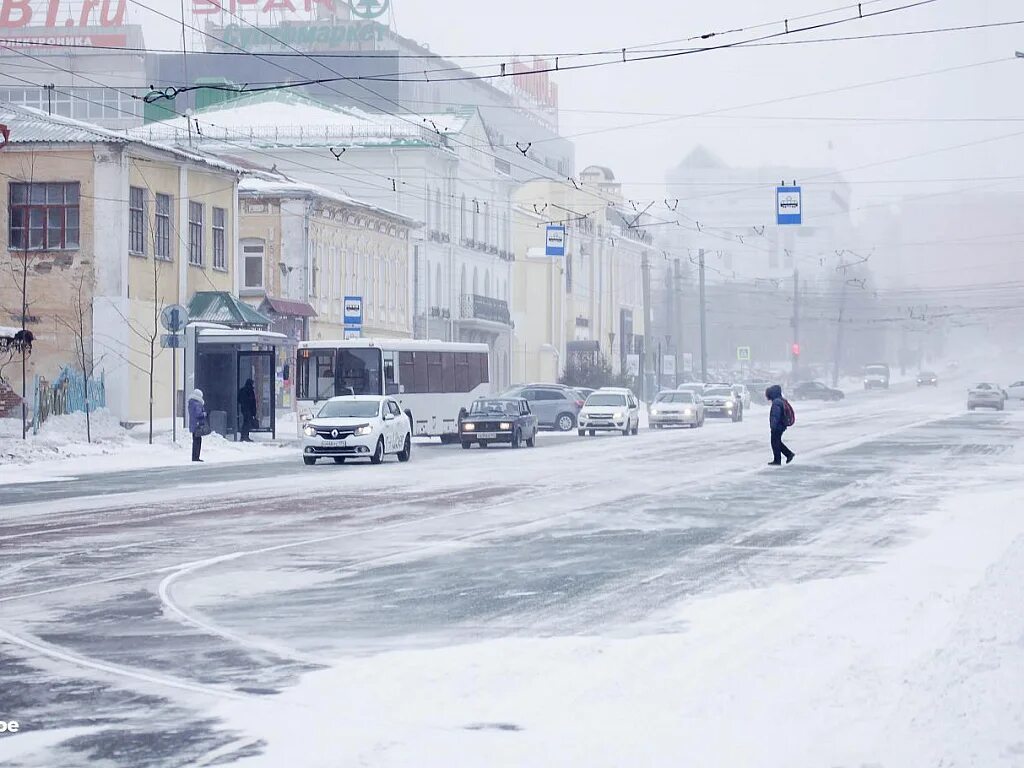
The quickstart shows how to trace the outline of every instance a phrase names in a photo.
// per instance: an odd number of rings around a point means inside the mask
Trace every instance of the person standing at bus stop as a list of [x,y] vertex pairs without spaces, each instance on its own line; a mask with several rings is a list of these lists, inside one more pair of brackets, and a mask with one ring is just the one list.
[[203,462],[200,457],[202,445],[202,437],[210,433],[210,429],[202,390],[196,388],[191,394],[188,403],[189,428],[192,435],[192,462]]
[[240,429],[242,442],[253,442],[249,436],[250,429],[258,425],[257,418],[258,409],[253,379],[249,378],[238,392],[238,405],[241,422]]

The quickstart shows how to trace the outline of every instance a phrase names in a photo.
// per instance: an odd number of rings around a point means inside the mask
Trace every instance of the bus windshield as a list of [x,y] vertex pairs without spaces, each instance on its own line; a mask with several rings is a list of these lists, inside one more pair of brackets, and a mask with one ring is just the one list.
[[296,398],[300,400],[324,401],[336,396],[349,395],[383,395],[381,377],[381,351],[376,348],[345,348],[341,349],[300,349],[297,367]]

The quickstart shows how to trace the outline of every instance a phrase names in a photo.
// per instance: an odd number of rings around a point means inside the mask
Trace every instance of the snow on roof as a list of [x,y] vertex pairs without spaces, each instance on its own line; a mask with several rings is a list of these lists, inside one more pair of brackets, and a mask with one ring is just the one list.
[[[321,146],[327,144],[389,144],[401,142],[438,143],[439,137],[461,132],[472,117],[473,110],[432,114],[398,116],[382,113],[373,113],[353,108],[327,105],[297,94],[276,91],[240,97],[193,113],[192,117],[197,120],[204,140],[218,140],[230,143],[242,142],[265,146]],[[178,119],[153,123],[129,130],[129,135],[151,141],[180,140],[183,132]]]
[[369,211],[398,220],[412,227],[420,226],[422,222],[395,211],[351,197],[341,192],[337,192],[313,184],[282,179],[278,180],[253,176],[246,176],[239,182],[239,195],[244,196],[301,197],[316,197]]
[[4,103],[0,105],[0,123],[7,125],[10,130],[8,146],[24,144],[98,144],[139,145],[162,152],[173,154],[179,158],[235,173],[241,172],[238,167],[212,157],[149,141],[144,138],[106,129],[87,122],[50,114],[32,108]]

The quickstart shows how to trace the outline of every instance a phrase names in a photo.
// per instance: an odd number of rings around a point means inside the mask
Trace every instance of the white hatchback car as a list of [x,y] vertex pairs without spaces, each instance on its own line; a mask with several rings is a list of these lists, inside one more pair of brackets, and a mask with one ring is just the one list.
[[639,403],[631,390],[622,388],[602,388],[589,395],[578,416],[578,433],[580,437],[588,433],[592,436],[599,431],[616,431],[626,435],[637,435],[639,431]]
[[396,454],[400,462],[407,462],[411,457],[411,426],[408,418],[396,401],[389,397],[373,396],[344,396],[333,398],[325,402],[318,413],[303,426],[302,458],[306,465],[314,465],[319,458],[333,458],[335,463],[342,464],[348,459],[367,459],[374,464],[381,464],[387,454]]
[[649,426],[653,429],[661,429],[668,426],[687,426],[692,428],[703,427],[705,418],[703,401],[700,395],[689,391],[670,391],[658,394],[649,411]]

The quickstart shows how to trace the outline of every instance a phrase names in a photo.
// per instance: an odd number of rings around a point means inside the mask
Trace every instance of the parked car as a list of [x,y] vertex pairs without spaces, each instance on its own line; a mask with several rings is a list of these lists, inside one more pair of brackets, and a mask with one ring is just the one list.
[[973,411],[977,408],[990,408],[1001,411],[1004,410],[1006,402],[1001,389],[998,385],[990,383],[980,383],[969,389],[967,406],[969,411]]
[[566,432],[570,431],[576,427],[579,412],[586,399],[574,388],[557,384],[529,384],[515,387],[503,393],[500,398],[521,398],[527,400],[541,427]]
[[735,422],[741,422],[743,418],[743,403],[735,394],[730,386],[717,386],[706,389],[702,396],[703,404],[706,417],[719,418],[728,418]]
[[886,364],[880,363],[865,365],[864,374],[864,386],[866,390],[878,388],[888,389],[890,385],[890,367]]
[[656,398],[649,410],[649,424],[651,428],[661,429],[667,426],[685,426],[693,428],[704,426],[705,417],[703,400],[700,395],[689,391],[671,391],[660,393]]
[[823,383],[818,381],[807,381],[796,384],[791,391],[792,399],[807,400],[838,401],[844,399],[845,394],[840,390],[829,387]]
[[314,465],[319,458],[333,458],[335,463],[342,464],[349,459],[368,459],[373,465],[382,463],[386,455],[395,454],[401,463],[411,459],[411,425],[407,416],[393,398],[379,396],[342,396],[326,400],[316,415],[303,426],[302,458],[306,465]]
[[916,381],[918,387],[929,386],[938,387],[938,379],[937,374],[927,371],[923,371],[918,374]]
[[1010,385],[1007,390],[1008,397],[1011,399],[1020,400],[1024,400],[1024,381],[1017,381]]
[[582,387],[572,387],[576,392],[580,394],[582,400],[585,401],[587,397],[591,394],[596,390],[592,388]]
[[513,448],[519,449],[524,443],[531,448],[535,446],[539,427],[537,417],[532,412],[529,402],[522,398],[482,398],[473,402],[469,410],[460,420],[459,431],[461,444],[464,449],[469,449],[474,443],[484,448],[497,443],[507,443]]
[[603,388],[596,391],[589,396],[579,414],[578,433],[581,437],[588,433],[593,436],[599,431],[620,431],[624,435],[637,435],[639,430],[639,403],[631,390],[618,388]]

